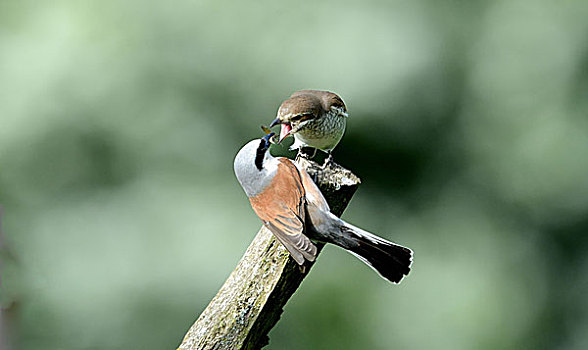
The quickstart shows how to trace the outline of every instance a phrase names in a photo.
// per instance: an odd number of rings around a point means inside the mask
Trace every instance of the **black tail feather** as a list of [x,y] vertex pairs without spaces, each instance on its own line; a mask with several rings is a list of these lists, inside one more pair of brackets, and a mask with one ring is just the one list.
[[351,225],[347,224],[341,228],[342,233],[349,238],[349,243],[345,248],[351,252],[371,267],[384,278],[394,283],[399,283],[405,275],[409,274],[412,261],[412,251],[408,248],[393,243]]

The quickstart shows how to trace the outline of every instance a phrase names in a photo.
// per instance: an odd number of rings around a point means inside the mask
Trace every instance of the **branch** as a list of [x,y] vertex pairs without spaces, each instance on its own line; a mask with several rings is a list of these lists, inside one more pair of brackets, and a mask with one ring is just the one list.
[[[259,349],[269,343],[268,333],[278,321],[285,305],[309,272],[312,263],[307,262],[300,267],[290,256],[286,249],[280,244],[266,228],[262,227],[236,267],[217,294],[186,334],[179,348],[183,350],[194,349]],[[356,190],[360,182],[359,178],[349,171],[333,163],[323,170],[318,164],[300,157],[298,162],[315,180],[330,206],[333,213],[340,216]],[[319,254],[324,244],[317,244]]]

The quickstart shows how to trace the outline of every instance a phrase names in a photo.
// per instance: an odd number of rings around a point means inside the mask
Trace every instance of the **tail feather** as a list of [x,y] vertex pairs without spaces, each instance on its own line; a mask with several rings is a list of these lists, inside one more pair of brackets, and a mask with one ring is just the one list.
[[343,247],[359,258],[384,278],[394,283],[399,283],[405,275],[409,274],[412,261],[412,251],[408,248],[393,243],[347,223],[341,227],[341,233],[347,238],[346,243]]
[[352,253],[378,273],[379,275],[393,283],[399,283],[405,275],[409,274],[412,261],[413,252],[408,248],[398,245],[352,225],[346,222],[320,207],[312,204],[306,206],[307,212],[307,233],[311,239],[323,242],[334,244],[343,248]]

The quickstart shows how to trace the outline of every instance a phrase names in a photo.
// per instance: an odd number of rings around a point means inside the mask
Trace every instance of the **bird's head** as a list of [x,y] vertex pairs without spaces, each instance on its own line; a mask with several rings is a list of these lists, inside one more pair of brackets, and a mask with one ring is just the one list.
[[275,160],[268,151],[271,144],[275,142],[274,137],[275,134],[272,132],[259,139],[255,139],[250,141],[240,149],[235,158],[234,163],[234,170],[237,178],[241,185],[249,197],[253,196],[263,189],[271,179],[273,173],[275,173],[276,162],[270,160]]
[[270,128],[281,123],[281,130],[278,143],[285,138],[307,128],[312,127],[313,122],[329,113],[335,113],[340,114],[345,117],[347,116],[345,105],[340,97],[336,94],[328,91],[310,90],[302,90],[296,92],[281,104],[278,110],[277,117],[270,123]]

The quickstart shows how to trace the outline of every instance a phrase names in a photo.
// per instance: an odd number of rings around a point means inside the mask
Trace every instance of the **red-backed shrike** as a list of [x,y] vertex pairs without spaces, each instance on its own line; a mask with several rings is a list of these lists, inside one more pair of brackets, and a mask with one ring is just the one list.
[[412,250],[395,244],[343,221],[331,213],[328,204],[320,191],[306,171],[287,158],[271,156],[268,150],[273,132],[263,138],[250,141],[237,154],[234,163],[235,174],[251,203],[252,207],[263,223],[285,247],[298,264],[303,265],[305,260],[314,261],[318,250],[311,240],[335,244],[349,251],[371,267],[384,278],[397,284],[409,272],[412,261]]
[[294,93],[286,100],[279,107],[276,119],[270,124],[270,128],[281,123],[280,143],[288,135],[293,135],[295,140],[290,149],[298,149],[307,146],[327,152],[330,160],[332,151],[340,141],[344,133],[348,114],[343,100],[336,94],[328,91],[312,90],[301,90]]

